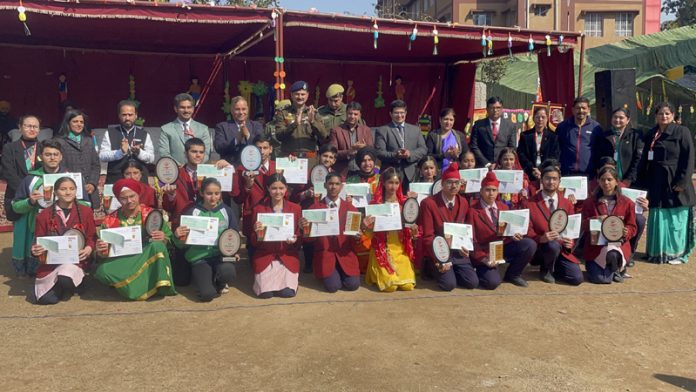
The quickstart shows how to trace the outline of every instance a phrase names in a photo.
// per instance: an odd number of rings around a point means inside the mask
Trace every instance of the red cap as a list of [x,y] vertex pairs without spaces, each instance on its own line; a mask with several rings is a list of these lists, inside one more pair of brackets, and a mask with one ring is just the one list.
[[500,183],[495,174],[493,171],[489,171],[486,176],[482,182],[481,186],[482,188],[490,186],[494,186],[494,187],[498,188]]
[[114,195],[119,196],[121,192],[125,189],[129,189],[133,191],[138,194],[142,193],[141,192],[141,183],[132,179],[125,178],[117,180],[113,187]]
[[452,179],[461,180],[460,174],[459,173],[458,164],[455,162],[450,164],[446,170],[442,173],[442,178],[441,178],[443,182]]

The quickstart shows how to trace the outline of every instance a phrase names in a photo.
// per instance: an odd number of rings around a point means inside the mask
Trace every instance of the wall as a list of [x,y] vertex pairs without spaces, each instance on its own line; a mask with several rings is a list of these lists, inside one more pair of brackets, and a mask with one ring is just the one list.
[[604,16],[603,21],[603,37],[594,37],[586,36],[586,47],[589,48],[614,42],[628,38],[621,36],[617,36],[615,32],[615,15],[619,12],[634,12],[633,36],[643,35],[643,1],[627,0],[584,1],[579,0],[574,3],[575,27],[573,30],[584,31],[585,27],[585,12],[600,12]]

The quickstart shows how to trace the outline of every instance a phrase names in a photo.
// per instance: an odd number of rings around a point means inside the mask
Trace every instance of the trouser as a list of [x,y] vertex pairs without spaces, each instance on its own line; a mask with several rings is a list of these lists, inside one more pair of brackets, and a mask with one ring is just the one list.
[[330,293],[334,293],[343,288],[348,291],[354,291],[358,289],[360,285],[360,276],[348,276],[343,270],[337,261],[334,271],[327,277],[323,279],[323,283],[326,290]]
[[588,280],[592,283],[599,284],[611,284],[614,275],[622,265],[622,255],[617,251],[613,250],[606,253],[606,266],[603,268],[594,261],[586,261],[586,268],[588,276]]
[[302,245],[305,263],[304,264],[304,272],[308,273],[312,271],[313,265],[314,245],[310,243],[303,243]]
[[176,248],[174,252],[174,257],[170,259],[171,266],[172,270],[172,279],[175,286],[188,286],[191,281],[191,264],[184,258],[185,250]]
[[561,257],[562,245],[556,241],[552,241],[547,243],[538,244],[537,250],[534,256],[534,260],[540,260],[540,269],[542,276],[548,272],[552,272],[555,278],[572,285],[577,285],[581,284],[583,280],[583,276],[581,271],[579,265]]
[[59,275],[56,282],[53,287],[40,298],[37,301],[38,304],[45,305],[50,305],[58,303],[60,301],[65,301],[70,299],[74,295],[76,288],[71,278],[69,277]]
[[641,214],[636,214],[636,220],[637,230],[636,234],[630,241],[631,246],[631,250],[632,256],[636,252],[638,244],[644,230],[646,222],[646,218]]
[[518,277],[520,277],[525,267],[533,257],[538,246],[534,240],[525,237],[519,241],[512,241],[504,245],[504,259],[510,264],[505,275],[505,280],[509,280]]
[[241,208],[230,195],[230,193],[225,191],[222,195],[223,202],[229,206],[232,210],[233,214],[236,219],[237,223],[240,220]]
[[444,272],[440,272],[432,261],[426,259],[426,264],[425,268],[428,273],[435,278],[440,289],[444,291],[451,291],[458,286],[468,289],[473,289],[479,286],[479,279],[477,275],[477,272],[468,259],[462,262],[453,263],[450,269]]
[[191,266],[192,280],[194,286],[201,301],[205,302],[209,302],[218,295],[219,291],[234,280],[236,276],[236,269],[233,263],[224,263],[217,260],[203,260]]

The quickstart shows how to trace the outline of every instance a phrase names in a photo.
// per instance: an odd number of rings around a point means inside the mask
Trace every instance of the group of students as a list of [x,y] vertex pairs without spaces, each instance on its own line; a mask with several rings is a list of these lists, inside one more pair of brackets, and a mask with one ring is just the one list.
[[[296,296],[301,266],[300,249],[304,251],[305,269],[312,271],[328,292],[359,289],[362,273],[367,284],[373,284],[381,291],[414,290],[417,276],[434,278],[441,289],[452,290],[456,287],[494,289],[504,281],[525,288],[528,284],[522,276],[527,264],[538,265],[540,281],[579,285],[584,281],[579,255],[584,261],[588,280],[593,283],[623,282],[645,223],[632,200],[622,195],[622,167],[609,155],[597,160],[595,179],[590,182],[590,196],[582,202],[566,196],[561,188],[561,164],[554,158],[535,163],[532,180],[525,174],[522,192],[511,194],[498,192],[500,183],[493,170],[488,171],[477,193],[466,193],[466,183],[460,176],[460,169],[476,168],[476,156],[467,148],[455,156],[439,157],[429,155],[418,162],[418,182],[441,182],[442,190],[421,200],[417,223],[392,231],[374,231],[375,219],[353,205],[350,197],[340,198],[345,183],[369,183],[370,204],[397,203],[402,209],[407,198],[418,196],[404,188],[401,171],[394,167],[377,168],[379,152],[369,146],[360,148],[353,157],[356,169],[345,175],[332,170],[339,153],[333,144],[323,144],[316,155],[328,173],[324,182],[325,194],[318,194],[311,185],[289,185],[274,163],[272,141],[264,134],[255,137],[252,144],[259,149],[263,162],[255,172],[236,165],[232,192],[224,192],[215,177],[198,182],[196,167],[205,162],[205,142],[193,136],[184,143],[186,163],[180,166],[176,184],[157,183],[160,198],[151,186],[141,181],[144,169],[138,161],[131,161],[122,168],[123,177],[113,184],[113,191],[120,207],[105,217],[100,229],[143,225],[149,214],[160,207],[168,213],[169,223],[146,235],[141,254],[109,257],[109,245],[100,239],[87,189],[83,189],[80,201],[76,182],[66,175],[55,182],[52,201],[44,200],[43,174],[63,173],[63,143],[53,139],[40,142],[35,151],[42,164],[25,175],[10,205],[17,217],[14,228],[13,259],[17,272],[36,277],[34,290],[38,304],[54,304],[80,290],[86,271],[130,300],[144,300],[154,295],[175,295],[177,286],[193,284],[201,301],[209,301],[228,291],[236,276],[235,263],[224,261],[217,246],[187,245],[185,239],[191,229],[180,224],[182,215],[217,217],[219,233],[229,228],[240,230],[247,240],[246,247],[254,275],[253,292],[260,298]],[[688,199],[674,211],[664,208],[653,223],[653,198],[666,190],[648,187],[648,197],[636,199],[646,212],[650,209],[650,225],[660,226],[664,219],[682,219],[686,227],[672,239],[679,251],[671,260],[686,261],[693,245],[693,214]],[[79,252],[80,264],[45,264],[46,249],[36,242],[36,237],[62,235],[69,229],[78,229],[85,235],[85,247]],[[659,145],[677,132],[668,124],[658,126],[649,134],[650,152],[639,163],[641,170],[659,174],[658,160],[677,159],[680,169],[693,171],[693,146],[688,138],[679,139],[688,146],[691,157],[660,155]],[[432,248],[435,237],[444,236],[444,223],[468,223],[473,229],[473,250],[454,249],[447,261],[438,260]],[[302,216],[302,209],[337,209],[341,231],[339,235],[320,237],[306,235],[310,222]],[[257,219],[263,213],[292,213],[295,222],[294,235],[285,241],[267,241],[263,239],[264,224]],[[556,209],[582,214],[582,236],[577,242],[549,229],[549,218]],[[601,246],[590,237],[590,221],[617,215],[624,223],[622,239]],[[528,208],[530,217],[527,233],[503,237],[497,228],[500,211]],[[502,148],[492,169],[521,170],[516,148]],[[348,212],[363,213],[359,234],[343,234]],[[501,263],[489,254],[490,242],[503,242],[504,276],[498,270]],[[673,193],[694,191],[689,178],[668,187]],[[241,207],[241,223],[232,209],[223,200],[228,197]],[[223,159],[215,164],[220,168],[232,165]],[[655,183],[669,180],[655,177]]]

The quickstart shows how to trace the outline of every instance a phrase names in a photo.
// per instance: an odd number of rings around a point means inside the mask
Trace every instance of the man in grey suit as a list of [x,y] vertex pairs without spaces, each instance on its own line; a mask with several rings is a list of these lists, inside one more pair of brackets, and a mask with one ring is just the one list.
[[494,164],[500,151],[505,147],[510,147],[515,148],[517,144],[517,129],[511,121],[502,118],[503,103],[499,97],[492,97],[487,100],[487,118],[475,122],[472,129],[469,146],[475,157],[477,167],[489,167]]
[[194,108],[194,99],[190,94],[182,93],[175,96],[174,101],[174,110],[177,115],[176,119],[169,123],[161,126],[161,132],[158,146],[161,157],[170,156],[177,161],[179,165],[186,164],[187,160],[185,150],[184,143],[188,140],[195,137],[203,140],[205,147],[205,153],[204,162],[209,161],[212,144],[210,133],[207,126],[192,119]]
[[238,163],[239,152],[247,145],[253,145],[253,140],[259,135],[263,134],[263,127],[258,122],[250,120],[248,115],[249,107],[247,102],[242,96],[237,96],[232,98],[230,103],[233,120],[218,123],[215,127],[214,147],[218,154],[226,161],[234,165]]
[[390,114],[392,119],[391,123],[378,128],[376,133],[375,144],[378,153],[378,157],[382,163],[382,170],[387,167],[394,167],[401,173],[403,185],[402,188],[405,194],[408,188],[408,183],[416,181],[417,169],[417,164],[427,153],[427,148],[424,140],[418,127],[414,125],[406,123],[407,106],[405,102],[401,100],[394,100],[390,105]]

